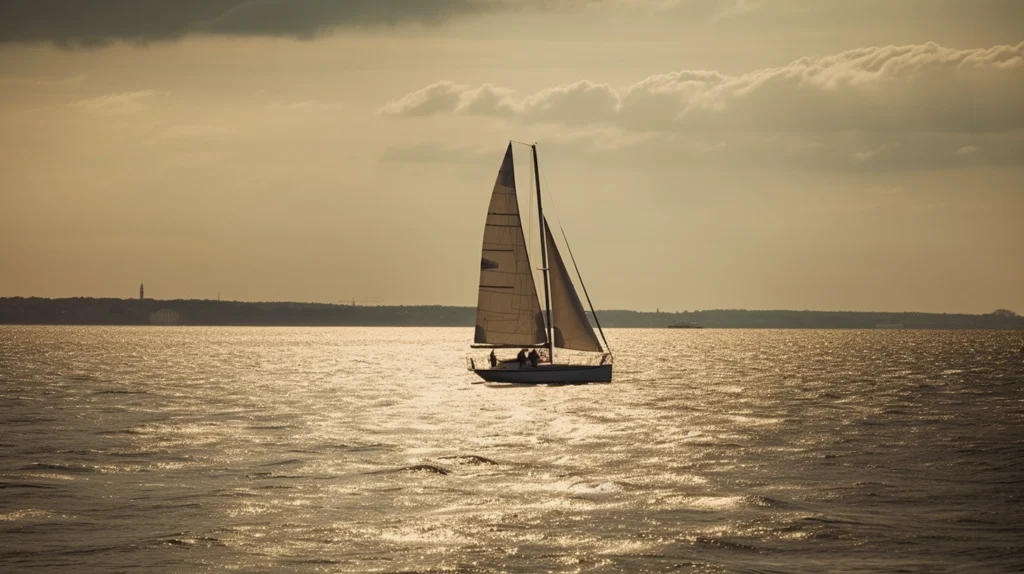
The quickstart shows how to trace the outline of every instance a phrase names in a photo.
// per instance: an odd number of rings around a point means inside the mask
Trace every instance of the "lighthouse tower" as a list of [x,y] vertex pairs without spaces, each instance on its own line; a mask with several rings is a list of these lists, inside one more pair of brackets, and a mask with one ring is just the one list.
[[140,283],[139,293],[139,297],[140,301],[145,299],[144,298],[144,284]]

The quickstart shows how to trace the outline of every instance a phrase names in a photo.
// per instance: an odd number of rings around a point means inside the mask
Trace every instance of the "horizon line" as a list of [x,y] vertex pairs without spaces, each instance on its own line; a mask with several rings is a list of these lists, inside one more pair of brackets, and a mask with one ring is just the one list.
[[[764,308],[765,309],[735,307],[731,308],[720,307],[677,311],[663,311],[658,308],[654,311],[619,308],[598,309],[597,312],[624,312],[673,315],[718,311],[768,312],[849,313],[908,314],[944,315],[972,315],[977,316],[994,315],[1001,311],[1016,312],[1007,308],[998,308],[986,313],[918,311],[851,310]],[[166,302],[185,301],[219,303],[317,305],[339,307],[382,308],[427,307],[474,309],[476,305],[449,305],[433,303],[419,304],[355,304],[343,302],[297,301],[276,300],[236,300],[201,298],[186,298],[160,299],[148,297],[141,301],[162,301]],[[57,297],[27,296],[15,295],[11,296],[0,296],[0,300],[7,299],[39,299],[52,301],[78,299],[107,299],[123,301],[140,301],[139,298],[83,296]]]

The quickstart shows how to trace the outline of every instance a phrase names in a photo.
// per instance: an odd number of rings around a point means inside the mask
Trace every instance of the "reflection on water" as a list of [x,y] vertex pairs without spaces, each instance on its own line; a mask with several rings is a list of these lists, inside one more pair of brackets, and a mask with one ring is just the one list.
[[1011,571],[1024,567],[1019,548],[1024,520],[1024,366],[1016,352],[1024,341],[1020,334],[998,332],[611,330],[608,336],[617,352],[615,381],[610,385],[489,389],[463,369],[469,329],[0,327],[0,570],[55,569],[102,572],[130,568],[172,572],[219,569],[305,571],[652,571],[678,568],[702,571],[914,570]]

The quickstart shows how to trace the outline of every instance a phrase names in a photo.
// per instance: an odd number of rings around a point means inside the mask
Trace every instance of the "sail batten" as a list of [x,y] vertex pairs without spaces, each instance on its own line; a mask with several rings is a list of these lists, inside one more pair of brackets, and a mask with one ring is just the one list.
[[555,347],[582,351],[603,352],[603,349],[587,317],[580,299],[574,287],[567,269],[559,252],[545,217],[543,222],[547,247],[551,301],[553,332],[553,342]]
[[541,308],[528,255],[520,217],[515,181],[512,148],[510,143],[495,182],[487,214],[481,254],[481,266],[474,343],[495,346],[536,346],[544,343],[546,339]]

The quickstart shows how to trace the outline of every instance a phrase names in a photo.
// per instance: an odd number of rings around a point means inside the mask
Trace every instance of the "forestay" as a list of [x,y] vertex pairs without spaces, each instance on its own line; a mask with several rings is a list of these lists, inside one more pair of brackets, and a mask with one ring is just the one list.
[[478,300],[474,341],[478,344],[514,347],[542,345],[546,339],[543,318],[525,242],[519,210],[515,181],[512,148],[510,143],[495,182],[488,210],[483,240]]
[[549,226],[545,217],[543,224],[545,228],[545,239],[547,246],[554,346],[561,348],[583,351],[600,352],[604,351],[591,326],[554,240]]

